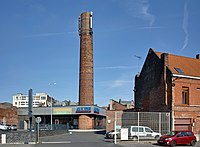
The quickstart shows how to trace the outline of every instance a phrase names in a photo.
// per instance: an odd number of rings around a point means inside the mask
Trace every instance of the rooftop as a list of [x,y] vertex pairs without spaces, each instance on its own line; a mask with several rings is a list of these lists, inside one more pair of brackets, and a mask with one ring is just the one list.
[[[192,58],[181,56],[170,54],[168,54],[168,67],[173,74],[187,75],[188,76],[200,77],[200,59]],[[163,53],[159,52],[155,52],[158,57],[161,58],[161,54]]]

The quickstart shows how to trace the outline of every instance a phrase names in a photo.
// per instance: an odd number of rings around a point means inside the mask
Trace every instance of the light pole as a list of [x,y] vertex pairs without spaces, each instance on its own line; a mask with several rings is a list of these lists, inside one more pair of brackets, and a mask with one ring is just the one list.
[[[52,101],[52,96],[51,99],[51,131],[52,129],[52,104],[53,106]],[[50,86],[55,85],[57,84],[55,83],[49,83]]]
[[51,131],[52,129],[52,96],[51,98]]

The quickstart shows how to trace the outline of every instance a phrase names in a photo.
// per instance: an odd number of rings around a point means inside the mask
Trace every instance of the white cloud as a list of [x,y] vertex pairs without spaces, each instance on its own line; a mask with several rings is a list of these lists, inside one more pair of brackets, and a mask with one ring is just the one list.
[[149,26],[151,27],[153,24],[155,20],[155,17],[151,14],[149,12],[149,4],[143,1],[141,1],[141,5],[140,9],[142,10],[138,11],[141,13],[141,17],[142,15],[144,19],[149,20]]
[[122,87],[128,84],[133,83],[133,81],[125,80],[121,79],[117,79],[117,80],[110,81],[106,81],[96,82],[96,84],[100,84],[100,86],[102,86],[110,88],[117,88]]
[[110,66],[106,67],[97,67],[94,69],[129,69],[138,68],[135,66]]
[[149,28],[151,28],[152,27],[155,20],[155,16],[149,12],[150,4],[149,6],[149,1],[147,0],[126,0],[126,2],[122,1],[120,1],[120,7],[121,7],[130,15],[135,18],[141,19],[147,21],[148,21]]
[[21,0],[22,4],[29,8],[29,9],[34,10],[34,12],[38,13],[42,13],[47,12],[47,10],[45,6],[38,2],[34,0]]
[[148,27],[138,27],[138,29],[160,29],[164,27],[156,26],[150,26]]
[[184,14],[182,26],[183,30],[185,34],[185,38],[184,41],[182,48],[180,49],[181,51],[185,49],[187,47],[189,39],[188,26],[188,21],[189,17],[188,10],[188,2],[190,1],[186,1],[184,5]]
[[112,81],[112,85],[110,85],[112,89],[113,88],[120,87],[126,85],[124,84],[129,84],[133,82],[133,81],[119,80],[114,80],[116,81]]
[[23,36],[26,38],[30,38],[39,37],[43,37],[56,36],[68,34],[73,34],[78,32],[57,32],[53,33],[47,33],[35,34]]

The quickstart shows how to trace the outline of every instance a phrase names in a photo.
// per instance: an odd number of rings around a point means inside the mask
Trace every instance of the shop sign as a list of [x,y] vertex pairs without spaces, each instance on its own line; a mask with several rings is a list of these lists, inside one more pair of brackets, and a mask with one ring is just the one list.
[[72,109],[70,108],[54,108],[53,110],[53,114],[71,114],[72,113]]
[[91,107],[77,107],[76,112],[77,113],[91,113]]

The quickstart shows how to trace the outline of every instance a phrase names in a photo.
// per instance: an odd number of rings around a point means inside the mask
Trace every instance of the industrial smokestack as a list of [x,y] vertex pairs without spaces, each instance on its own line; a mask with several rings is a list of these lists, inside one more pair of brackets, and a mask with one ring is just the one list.
[[93,40],[92,21],[92,12],[83,12],[79,18],[79,27],[80,45],[80,62],[79,81],[79,105],[94,105],[93,78]]

